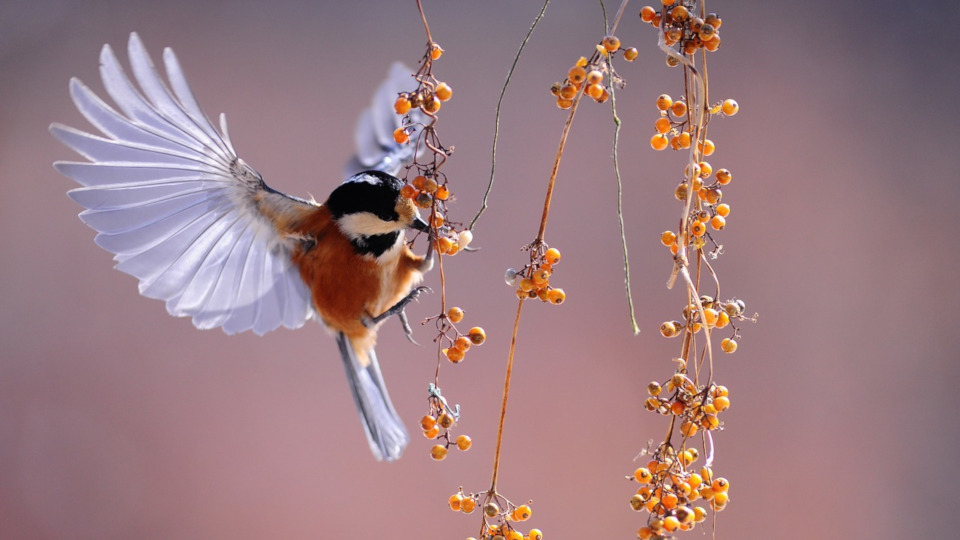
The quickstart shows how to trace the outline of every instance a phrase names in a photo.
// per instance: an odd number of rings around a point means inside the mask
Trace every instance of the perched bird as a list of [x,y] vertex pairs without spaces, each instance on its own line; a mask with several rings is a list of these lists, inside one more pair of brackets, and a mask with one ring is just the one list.
[[405,229],[430,232],[412,201],[399,195],[403,182],[393,175],[413,161],[413,148],[396,144],[391,134],[401,121],[391,107],[398,93],[415,84],[408,71],[396,64],[359,120],[356,133],[357,153],[349,167],[361,169],[335,188],[324,203],[288,196],[269,187],[258,173],[237,156],[228,136],[225,117],[221,115],[219,132],[201,110],[171,49],[162,54],[170,87],[159,76],[139,36],[130,35],[128,52],[137,90],[108,45],[103,46],[99,61],[103,85],[119,110],[112,108],[75,77],[70,83],[70,93],[78,109],[102,135],[88,133],[59,124],[50,125],[52,134],[89,161],[54,163],[56,170],[82,184],[68,195],[85,208],[80,219],[98,232],[94,242],[115,255],[116,268],[138,278],[140,294],[165,301],[170,315],[190,317],[198,329],[220,327],[229,334],[251,330],[260,335],[281,326],[298,329],[309,319],[318,319],[334,333],[372,452],[378,460],[397,460],[410,439],[388,396],[374,350],[378,326],[391,315],[399,316],[409,337],[410,331],[402,309],[426,288],[417,286],[432,265],[432,241],[425,256],[414,255],[406,241]]

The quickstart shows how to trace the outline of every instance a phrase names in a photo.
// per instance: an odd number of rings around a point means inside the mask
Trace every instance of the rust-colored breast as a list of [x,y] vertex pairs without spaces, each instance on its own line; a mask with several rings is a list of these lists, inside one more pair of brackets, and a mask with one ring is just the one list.
[[374,345],[374,332],[363,325],[362,319],[379,315],[400,301],[423,278],[418,269],[423,258],[416,255],[405,245],[377,259],[358,254],[347,237],[342,234],[326,208],[321,206],[294,221],[291,233],[303,239],[293,252],[292,259],[312,293],[315,309],[328,326],[347,335],[354,343],[355,350],[367,350]]

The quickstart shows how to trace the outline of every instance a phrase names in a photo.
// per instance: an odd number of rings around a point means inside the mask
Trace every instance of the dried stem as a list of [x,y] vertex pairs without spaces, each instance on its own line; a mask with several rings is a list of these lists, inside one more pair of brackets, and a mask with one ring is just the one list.
[[421,2],[421,0],[416,0],[417,5],[425,30],[427,37],[427,42],[428,48],[434,43],[431,34]]
[[561,138],[549,180],[540,227],[535,243],[542,243],[544,239],[545,229],[548,217],[557,175],[570,128],[580,101],[583,95],[582,89],[576,96],[570,109],[570,112],[564,126]]
[[510,386],[517,339],[522,308],[525,300],[519,300],[508,356],[499,420],[491,485],[489,492],[491,495],[496,493],[497,481],[498,477],[504,424]]

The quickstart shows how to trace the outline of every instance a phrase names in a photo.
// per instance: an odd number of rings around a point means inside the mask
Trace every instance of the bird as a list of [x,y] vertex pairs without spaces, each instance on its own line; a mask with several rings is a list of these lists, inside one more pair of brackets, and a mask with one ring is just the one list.
[[[403,308],[429,288],[419,285],[434,263],[430,229],[411,200],[401,196],[402,181],[395,174],[415,160],[415,145],[399,145],[391,136],[402,120],[392,109],[398,93],[416,84],[409,70],[396,63],[359,118],[355,132],[356,154],[346,166],[350,173],[323,202],[284,194],[268,186],[261,175],[238,156],[229,138],[225,116],[220,114],[219,131],[202,111],[171,48],[163,49],[163,61],[169,85],[163,80],[138,34],[133,32],[127,46],[132,78],[128,76],[108,43],[100,52],[100,76],[115,109],[75,77],[70,80],[70,94],[77,109],[101,134],[90,133],[58,123],[50,124],[51,133],[87,161],[56,161],[55,169],[80,184],[67,195],[82,207],[81,220],[96,231],[95,243],[115,255],[116,268],[137,278],[142,296],[163,300],[170,315],[190,318],[198,329],[220,328],[227,334],[250,331],[260,335],[282,326],[293,329],[317,319],[334,335],[370,448],[376,460],[393,461],[400,457],[410,438],[387,393],[375,350],[378,327],[389,317],[399,316],[408,338],[413,341]],[[405,237],[408,229],[428,234],[426,254],[415,255]]]

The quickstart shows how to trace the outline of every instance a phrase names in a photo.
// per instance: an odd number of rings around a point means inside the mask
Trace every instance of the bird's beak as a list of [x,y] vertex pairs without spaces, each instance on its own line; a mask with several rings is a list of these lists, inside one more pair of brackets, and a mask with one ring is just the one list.
[[422,219],[418,214],[414,220],[411,224],[410,227],[422,232],[429,232],[430,228],[427,222]]

